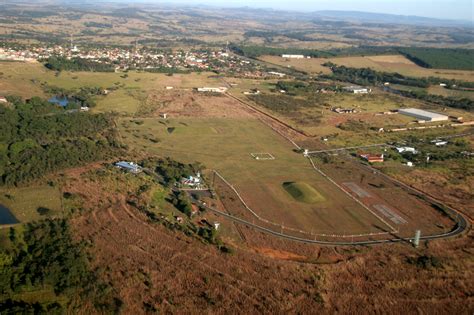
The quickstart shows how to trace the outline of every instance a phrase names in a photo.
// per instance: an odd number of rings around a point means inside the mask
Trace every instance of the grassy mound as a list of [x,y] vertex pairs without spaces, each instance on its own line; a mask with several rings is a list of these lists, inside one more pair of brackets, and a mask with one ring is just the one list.
[[321,202],[326,200],[320,193],[307,183],[301,182],[283,182],[283,187],[295,200],[306,203],[316,203]]

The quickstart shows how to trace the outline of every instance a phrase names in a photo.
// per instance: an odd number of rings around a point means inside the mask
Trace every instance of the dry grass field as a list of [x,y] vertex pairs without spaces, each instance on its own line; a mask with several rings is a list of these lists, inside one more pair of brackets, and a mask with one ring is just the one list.
[[[207,168],[217,170],[243,195],[249,206],[265,219],[288,227],[321,233],[365,233],[377,230],[374,225],[380,224],[377,219],[312,169],[308,161],[299,154],[293,152],[290,144],[256,119],[195,118],[174,118],[165,122],[155,118],[146,118],[138,125],[125,119],[120,122],[122,139],[133,149],[161,156],[169,156],[184,162],[202,162]],[[319,202],[312,204],[300,202],[287,193],[282,185],[287,182],[299,182],[306,183],[324,197]],[[250,153],[271,153],[276,160],[255,160]],[[147,140],[153,136],[153,141]]]
[[403,56],[399,55],[383,55],[379,56],[358,56],[330,58],[317,58],[297,60],[293,59],[287,59],[276,56],[263,56],[259,59],[282,66],[290,66],[296,69],[310,73],[330,73],[330,70],[321,65],[327,62],[331,62],[343,66],[358,68],[370,68],[378,71],[395,72],[408,76],[419,77],[431,77],[429,76],[466,81],[474,81],[474,71],[453,70],[435,69],[429,69],[418,66]]
[[[102,277],[114,287],[123,303],[123,313],[146,314],[152,312],[192,312],[197,309],[216,314],[225,309],[238,309],[243,312],[277,313],[283,311],[289,313],[362,313],[372,310],[389,314],[421,312],[430,313],[434,307],[442,314],[454,311],[461,314],[469,313],[474,307],[470,294],[474,291],[472,280],[472,235],[468,237],[434,242],[424,242],[416,249],[404,243],[370,247],[322,247],[278,239],[240,226],[242,240],[223,238],[234,250],[234,254],[222,254],[215,248],[183,234],[152,223],[137,209],[126,203],[127,193],[139,187],[140,181],[129,181],[125,175],[103,176],[94,179],[76,172],[68,175],[66,190],[82,197],[84,209],[89,209],[77,215],[72,221],[76,238],[91,244],[92,266],[103,268]],[[226,229],[236,229],[234,225],[219,219]],[[205,214],[211,220],[217,219],[210,214]],[[114,181],[113,190],[108,187]]]
[[[404,98],[396,95],[384,93],[376,88],[371,94],[357,95],[345,93],[329,94],[317,94],[312,99],[313,105],[292,110],[282,111],[273,111],[255,102],[232,88],[231,93],[246,102],[254,104],[264,111],[278,118],[288,124],[317,138],[326,137],[330,146],[350,146],[391,141],[399,136],[388,133],[378,133],[379,128],[389,129],[416,125],[413,118],[397,114],[391,115],[377,115],[379,113],[402,108],[414,107],[455,116],[462,116],[467,121],[474,119],[474,115],[461,110],[453,109],[444,109],[434,105],[429,105],[413,99]],[[338,114],[330,109],[334,107],[349,108],[357,109],[357,113]]]

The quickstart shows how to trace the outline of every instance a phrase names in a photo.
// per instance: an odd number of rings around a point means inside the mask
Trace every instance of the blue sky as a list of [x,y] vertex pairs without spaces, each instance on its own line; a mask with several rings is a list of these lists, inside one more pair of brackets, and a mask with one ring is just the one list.
[[[330,10],[348,10],[407,15],[413,15],[446,19],[467,20],[473,20],[473,0],[371,0],[194,0],[173,0],[172,3],[201,4],[205,4],[219,6],[231,6],[240,7],[244,6],[264,8],[268,8],[303,11]],[[148,2],[164,2],[157,0],[148,0]]]

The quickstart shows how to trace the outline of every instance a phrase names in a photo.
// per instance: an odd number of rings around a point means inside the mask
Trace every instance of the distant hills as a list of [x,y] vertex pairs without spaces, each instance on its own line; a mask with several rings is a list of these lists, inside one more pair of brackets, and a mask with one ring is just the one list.
[[416,16],[399,15],[379,13],[375,13],[356,11],[340,11],[327,10],[323,11],[317,11],[312,14],[316,17],[323,18],[329,18],[339,20],[350,21],[355,22],[401,24],[431,26],[447,26],[451,27],[455,26],[470,27],[474,25],[472,21],[440,19]]

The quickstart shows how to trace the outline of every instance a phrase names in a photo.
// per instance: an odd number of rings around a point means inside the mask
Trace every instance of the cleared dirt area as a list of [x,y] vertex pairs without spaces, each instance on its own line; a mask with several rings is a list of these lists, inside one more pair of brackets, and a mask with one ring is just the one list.
[[248,109],[231,99],[223,95],[208,95],[196,92],[188,89],[189,90],[155,91],[147,96],[146,103],[153,115],[158,116],[163,113],[167,113],[170,118],[177,117],[205,117],[209,118],[213,117],[220,118],[250,118],[252,116]]
[[424,235],[439,234],[444,233],[453,228],[454,222],[442,214],[427,202],[407,192],[407,191],[364,167],[358,161],[342,157],[331,156],[328,163],[316,163],[320,168],[333,179],[347,188],[353,195],[358,197],[362,202],[385,219],[390,224],[400,231],[400,235],[408,237],[413,236],[416,230],[420,229]]

